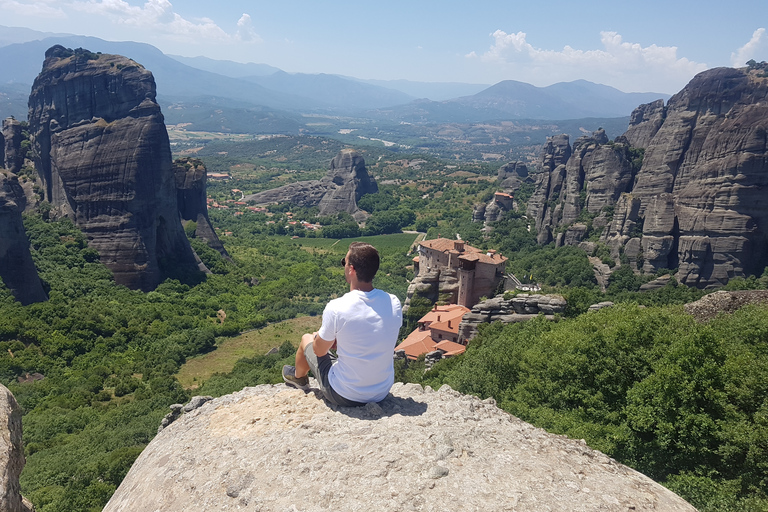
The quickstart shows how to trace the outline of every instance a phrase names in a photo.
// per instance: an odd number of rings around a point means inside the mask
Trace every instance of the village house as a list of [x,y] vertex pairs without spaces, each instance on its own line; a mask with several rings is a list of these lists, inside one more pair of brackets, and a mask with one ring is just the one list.
[[433,240],[426,240],[421,242],[418,249],[419,254],[414,260],[415,273],[417,277],[420,272],[435,269],[450,269],[457,273],[459,284],[458,298],[457,303],[462,306],[471,308],[482,297],[493,297],[499,285],[504,279],[505,269],[508,259],[494,250],[485,251],[472,247],[460,240],[454,240],[443,238],[438,238]]
[[494,199],[497,204],[505,211],[509,211],[513,209],[513,205],[514,197],[509,194],[501,192],[496,192],[494,195]]
[[466,340],[460,340],[458,336],[459,325],[463,317],[471,309],[455,304],[436,306],[418,321],[418,327],[396,347],[395,351],[403,350],[407,359],[416,360],[420,355],[425,354],[438,350],[442,352],[444,358],[460,354],[465,351]]

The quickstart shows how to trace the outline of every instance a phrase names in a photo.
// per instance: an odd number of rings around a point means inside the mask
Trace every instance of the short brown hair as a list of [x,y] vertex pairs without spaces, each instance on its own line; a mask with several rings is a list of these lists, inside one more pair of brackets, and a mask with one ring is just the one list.
[[349,255],[348,262],[355,270],[358,279],[363,282],[370,283],[378,270],[380,263],[380,259],[379,254],[375,247],[369,244],[360,242],[352,242],[349,247]]

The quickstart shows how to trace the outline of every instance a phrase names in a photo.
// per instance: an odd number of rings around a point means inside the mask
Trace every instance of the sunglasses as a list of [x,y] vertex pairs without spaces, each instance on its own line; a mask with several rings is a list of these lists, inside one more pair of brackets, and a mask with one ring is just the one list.
[[346,258],[342,258],[341,261],[341,266],[344,267],[346,266]]

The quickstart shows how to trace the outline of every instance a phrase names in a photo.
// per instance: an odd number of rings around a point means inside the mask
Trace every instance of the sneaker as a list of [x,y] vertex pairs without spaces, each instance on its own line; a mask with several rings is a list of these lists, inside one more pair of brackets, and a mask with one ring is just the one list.
[[283,379],[286,384],[291,387],[302,390],[306,392],[310,389],[308,375],[298,379],[295,375],[295,366],[285,365],[283,366],[282,375]]

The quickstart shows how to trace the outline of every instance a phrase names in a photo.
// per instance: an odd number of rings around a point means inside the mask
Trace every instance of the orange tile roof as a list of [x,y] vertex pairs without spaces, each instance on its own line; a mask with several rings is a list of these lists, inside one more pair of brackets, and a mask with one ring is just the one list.
[[[470,261],[479,261],[483,263],[491,264],[495,265],[506,261],[509,259],[497,253],[492,256],[488,256],[487,252],[464,243],[462,255],[459,259],[464,259]],[[431,240],[420,241],[420,245],[435,250],[446,253],[452,252],[456,255],[454,242],[458,240],[443,238],[439,238]],[[476,253],[477,258],[473,257]]]
[[422,331],[417,329],[410,334],[405,340],[395,347],[395,351],[400,350],[404,350],[408,358],[413,360],[417,359],[420,355],[433,351],[436,344],[431,338],[431,330],[426,330]]
[[466,346],[447,340],[443,340],[435,346],[435,348],[445,352],[445,356],[451,356],[460,354],[466,352]]
[[448,304],[450,305],[432,307],[434,308],[417,321],[420,323],[425,322],[447,322],[448,320],[459,319],[466,313],[470,311],[470,309],[456,304]]
[[[454,244],[457,240],[450,239],[444,238],[439,238],[431,240],[425,240],[419,243],[420,245],[436,250],[443,252],[449,251],[454,249]],[[464,248],[465,251],[478,251],[474,248],[465,243]]]
[[[433,322],[429,324],[429,330],[439,330],[445,332],[449,332],[454,334],[458,334],[459,326],[461,321],[461,317],[452,321]],[[451,324],[449,328],[449,323]],[[463,314],[461,315],[463,318]]]

